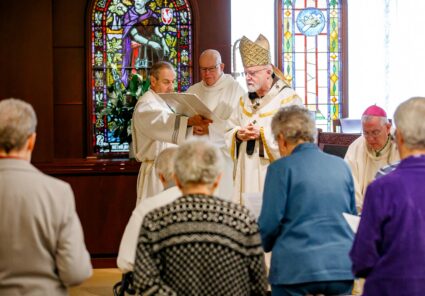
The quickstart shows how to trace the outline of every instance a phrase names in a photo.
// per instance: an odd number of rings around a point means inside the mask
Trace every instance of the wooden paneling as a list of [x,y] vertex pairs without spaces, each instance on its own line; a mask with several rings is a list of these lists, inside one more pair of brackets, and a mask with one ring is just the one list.
[[57,104],[54,108],[54,123],[55,129],[54,129],[55,157],[56,159],[77,158],[85,158],[85,147],[86,143],[84,142],[86,130],[84,104]]
[[85,105],[85,53],[84,48],[73,47],[69,48],[54,48],[54,98],[55,104],[80,104]]
[[[221,54],[223,63],[227,64],[226,72],[231,72],[231,1],[227,0],[203,0],[201,1],[197,1],[197,5],[199,8],[199,25],[195,29],[199,37],[198,54],[206,49],[212,48],[218,50]],[[196,60],[197,56],[195,56]]]
[[53,0],[53,33],[54,39],[52,44],[56,47],[79,47],[83,48],[85,45],[85,25],[86,27],[85,19],[87,3],[87,0]]
[[32,104],[38,116],[37,143],[33,156],[33,160],[42,161],[52,160],[53,154],[53,87],[52,44],[52,9],[50,0],[41,0],[36,3],[28,1],[0,1],[0,38],[2,46],[0,46],[0,98],[14,97],[22,99]]

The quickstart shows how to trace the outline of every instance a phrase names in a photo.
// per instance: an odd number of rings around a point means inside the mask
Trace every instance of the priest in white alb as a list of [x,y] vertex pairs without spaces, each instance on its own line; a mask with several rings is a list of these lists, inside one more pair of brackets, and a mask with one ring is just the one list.
[[234,187],[233,201],[241,204],[245,203],[246,194],[262,194],[267,167],[271,162],[280,157],[278,147],[271,130],[271,123],[273,115],[282,107],[293,105],[302,105],[302,100],[288,84],[284,79],[282,72],[271,64],[271,60],[268,40],[261,34],[254,43],[245,36],[240,40],[240,51],[244,68],[248,92],[241,97],[238,104],[229,121],[230,125],[226,134],[226,142],[230,150],[230,154],[234,160],[236,166],[234,178],[235,189]]
[[192,131],[192,127],[207,127],[212,121],[208,119],[205,119],[199,115],[195,115],[191,117],[187,117],[183,115],[176,114],[157,93],[168,93],[173,92],[175,79],[176,75],[173,67],[169,62],[161,61],[152,66],[150,73],[150,88],[144,95],[140,97],[134,109],[132,121],[132,143],[137,161],[142,162],[139,173],[137,183],[137,200],[136,205],[144,198],[153,196],[159,193],[163,190],[163,186],[157,177],[154,170],[154,163],[157,156],[160,152],[166,148],[181,144],[189,136],[197,131]]
[[[204,137],[209,141],[217,146],[221,150],[223,157],[223,175],[220,184],[216,193],[221,198],[231,200],[233,191],[233,163],[224,139],[226,129],[226,125],[228,120],[238,104],[240,98],[245,92],[238,82],[234,80],[232,76],[223,72],[225,66],[222,62],[220,53],[216,50],[212,49],[207,49],[199,56],[200,75],[202,80],[189,88],[187,92],[197,94],[205,105],[213,112],[220,121],[216,121],[210,124]],[[193,129],[197,130],[200,128],[196,127]]]

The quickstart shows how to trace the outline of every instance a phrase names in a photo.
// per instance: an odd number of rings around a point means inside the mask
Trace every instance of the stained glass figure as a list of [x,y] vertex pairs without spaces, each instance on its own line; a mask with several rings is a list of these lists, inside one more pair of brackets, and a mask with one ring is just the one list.
[[177,77],[175,87],[176,91],[185,91],[192,83],[192,15],[188,0],[98,0],[93,3],[91,14],[91,69],[90,82],[92,98],[92,126],[93,135],[92,144],[94,153],[125,152],[129,150],[129,144],[131,137],[130,121],[134,105],[139,95],[148,88],[148,80],[149,70],[154,63],[160,60],[167,60],[175,66]]

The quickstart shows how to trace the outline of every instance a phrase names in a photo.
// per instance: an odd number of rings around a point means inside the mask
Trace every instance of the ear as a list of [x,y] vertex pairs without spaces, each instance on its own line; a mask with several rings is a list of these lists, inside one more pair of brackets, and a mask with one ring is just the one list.
[[174,181],[176,185],[179,189],[179,190],[183,190],[181,189],[183,188],[181,183],[175,174],[173,176]]
[[212,189],[215,190],[218,186],[221,180],[223,174],[221,172],[217,177],[212,186]]
[[401,134],[399,129],[396,129],[395,132],[395,138],[397,146],[400,147],[404,145],[404,139],[402,134]]
[[150,85],[152,89],[156,89],[155,88],[157,84],[157,79],[152,75],[150,75]]
[[27,150],[27,152],[28,150],[31,154],[34,149],[36,140],[36,134],[35,132],[31,134],[28,138],[26,146]]
[[386,129],[387,133],[389,133],[391,129],[392,124],[390,123],[392,122],[387,122],[389,123],[386,123],[385,127],[386,125]]
[[158,176],[160,180],[162,183],[166,183],[166,180],[163,174],[161,173],[159,173]]
[[225,64],[223,63],[221,63],[220,66],[221,71],[224,71]]
[[279,134],[277,138],[277,141],[280,155],[282,156],[286,156],[287,148],[287,144],[282,134]]

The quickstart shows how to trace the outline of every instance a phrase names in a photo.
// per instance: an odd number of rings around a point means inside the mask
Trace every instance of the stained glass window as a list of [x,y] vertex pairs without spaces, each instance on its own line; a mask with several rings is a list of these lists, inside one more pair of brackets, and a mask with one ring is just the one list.
[[281,0],[281,36],[280,40],[281,64],[281,69],[287,79],[295,90],[304,100],[305,105],[311,110],[316,112],[316,121],[317,127],[325,131],[331,131],[332,120],[342,117],[342,64],[341,25],[342,19],[341,0]]
[[147,88],[147,79],[150,67],[157,61],[164,60],[171,62],[175,67],[177,75],[175,86],[175,91],[185,91],[192,83],[192,15],[188,0],[95,0],[91,13],[91,47],[90,60],[91,64],[90,81],[92,100],[91,106],[92,142],[94,153],[124,152],[129,150],[129,138],[122,136],[130,133],[130,121],[133,107],[138,96],[143,89]]

